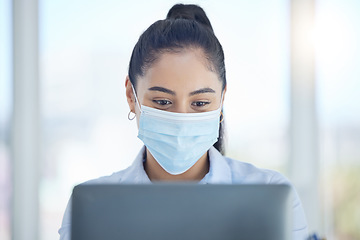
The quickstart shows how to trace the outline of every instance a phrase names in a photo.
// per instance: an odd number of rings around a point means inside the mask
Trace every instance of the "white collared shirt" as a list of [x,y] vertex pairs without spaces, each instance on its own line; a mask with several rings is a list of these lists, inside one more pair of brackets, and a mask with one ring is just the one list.
[[[291,185],[288,179],[276,171],[258,168],[250,164],[225,157],[212,146],[209,150],[209,155],[210,167],[209,171],[199,183],[202,184],[287,184]],[[145,147],[143,147],[139,153],[131,166],[124,170],[114,173],[111,175],[88,181],[84,184],[118,184],[122,183],[135,184],[152,184],[146,173],[143,166],[145,153]],[[307,224],[301,202],[294,188],[293,211],[293,231],[292,239],[297,240],[303,240],[307,238],[308,234]],[[71,212],[71,200],[69,203],[65,211],[61,228],[59,230],[60,240],[70,240]]]

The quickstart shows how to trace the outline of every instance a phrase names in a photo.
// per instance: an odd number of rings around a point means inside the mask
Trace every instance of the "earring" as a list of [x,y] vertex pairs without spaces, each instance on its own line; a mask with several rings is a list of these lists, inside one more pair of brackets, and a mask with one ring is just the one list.
[[224,119],[224,116],[222,111],[221,110],[220,117],[220,123],[222,123]]
[[[128,118],[130,121],[134,119],[136,116],[137,115],[130,110],[128,114]],[[135,114],[134,115],[133,117],[130,117],[131,113]]]

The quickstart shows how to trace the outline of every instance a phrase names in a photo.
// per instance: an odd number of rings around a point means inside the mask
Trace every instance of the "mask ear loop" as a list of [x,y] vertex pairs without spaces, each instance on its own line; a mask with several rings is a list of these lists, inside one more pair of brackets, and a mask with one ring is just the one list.
[[134,88],[132,84],[131,83],[132,90],[135,97],[135,100],[140,111],[141,113],[141,108],[139,104],[139,100],[138,99]]

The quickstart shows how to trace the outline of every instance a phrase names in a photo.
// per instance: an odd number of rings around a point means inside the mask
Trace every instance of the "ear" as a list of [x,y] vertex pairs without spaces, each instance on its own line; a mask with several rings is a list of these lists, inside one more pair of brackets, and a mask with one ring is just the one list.
[[222,94],[222,105],[224,103],[226,91],[227,91],[227,86],[226,84]]
[[130,81],[129,76],[126,76],[125,84],[126,92],[126,96],[129,107],[131,112],[135,113],[135,97],[132,88],[132,83]]

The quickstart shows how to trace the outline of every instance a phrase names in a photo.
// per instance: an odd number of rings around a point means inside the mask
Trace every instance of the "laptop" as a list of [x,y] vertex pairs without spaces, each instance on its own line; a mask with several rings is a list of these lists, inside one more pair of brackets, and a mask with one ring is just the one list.
[[141,239],[154,240],[184,239],[189,240],[195,239],[218,240],[242,239],[247,240],[283,240],[291,238],[291,187],[286,185],[207,185],[186,183],[178,184],[166,184],[157,184],[135,185],[79,185],[74,188],[72,198],[72,240],[97,240],[101,239],[112,240],[137,240]]

